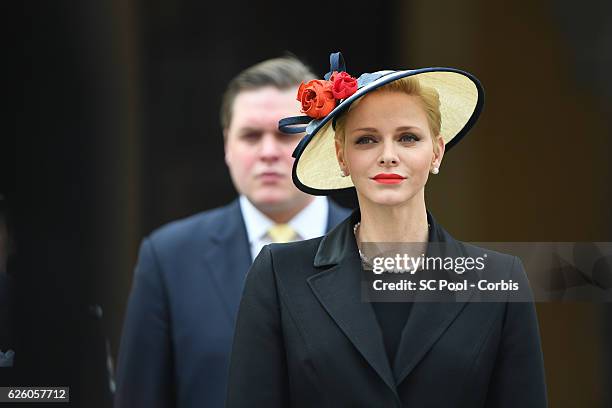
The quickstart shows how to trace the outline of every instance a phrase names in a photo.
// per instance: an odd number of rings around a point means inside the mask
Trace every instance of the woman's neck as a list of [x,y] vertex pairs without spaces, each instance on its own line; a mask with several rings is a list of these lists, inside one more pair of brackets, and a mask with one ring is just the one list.
[[385,206],[363,200],[360,200],[361,222],[359,229],[359,241],[364,242],[427,242],[428,238],[428,223],[424,199],[421,197],[413,197],[415,199],[398,206]]

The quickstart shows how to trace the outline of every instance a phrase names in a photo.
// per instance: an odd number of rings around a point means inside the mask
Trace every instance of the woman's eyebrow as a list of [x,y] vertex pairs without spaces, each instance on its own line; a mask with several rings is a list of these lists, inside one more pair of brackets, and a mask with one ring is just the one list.
[[415,130],[422,130],[419,127],[415,126],[401,126],[403,127],[399,127],[395,130],[398,131]]
[[[395,131],[419,130],[422,130],[417,126],[403,126],[396,128]],[[360,128],[354,129],[350,132],[364,131],[369,132],[377,132],[378,130],[379,129],[368,127],[363,127],[365,128]]]
[[371,128],[365,127],[367,128],[360,128],[351,130],[354,132],[359,131],[375,132],[378,130],[375,128]]

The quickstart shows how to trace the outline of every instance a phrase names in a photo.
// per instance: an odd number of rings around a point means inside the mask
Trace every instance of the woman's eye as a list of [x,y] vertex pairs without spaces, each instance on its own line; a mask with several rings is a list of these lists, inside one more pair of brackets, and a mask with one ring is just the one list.
[[405,134],[400,137],[400,142],[408,143],[418,141],[419,139],[416,135],[412,134]]
[[369,136],[361,136],[356,140],[356,144],[366,144],[375,143],[375,139]]

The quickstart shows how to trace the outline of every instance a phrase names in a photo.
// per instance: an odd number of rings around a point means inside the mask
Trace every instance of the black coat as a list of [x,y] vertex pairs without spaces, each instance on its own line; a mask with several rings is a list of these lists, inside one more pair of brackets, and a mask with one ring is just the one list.
[[[324,237],[303,242],[268,246],[261,251],[248,274],[238,316],[231,359],[227,407],[437,407],[545,407],[547,403],[542,354],[535,310],[533,302],[499,302],[495,303],[457,302],[415,302],[399,343],[395,364],[390,364],[384,348],[382,335],[373,309],[369,303],[361,301],[361,264],[353,233],[353,226],[360,214],[355,213]],[[456,255],[481,256],[484,250],[488,253],[487,269],[496,270],[508,279],[528,285],[522,265],[518,258],[482,249],[454,240],[433,218],[429,221],[439,240],[445,242]]]

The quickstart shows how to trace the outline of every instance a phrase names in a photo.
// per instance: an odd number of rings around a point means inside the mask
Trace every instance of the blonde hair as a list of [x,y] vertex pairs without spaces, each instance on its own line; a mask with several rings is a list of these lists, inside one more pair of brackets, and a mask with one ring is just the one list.
[[[416,77],[406,77],[394,81],[380,87],[371,92],[400,92],[418,97],[421,104],[426,113],[429,127],[432,134],[433,149],[437,155],[439,148],[436,142],[437,138],[440,137],[441,123],[440,102],[438,93],[434,88],[422,86]],[[348,109],[337,118],[335,126],[335,140],[344,146],[345,136],[346,119],[348,114],[359,102],[361,98],[351,104]]]

